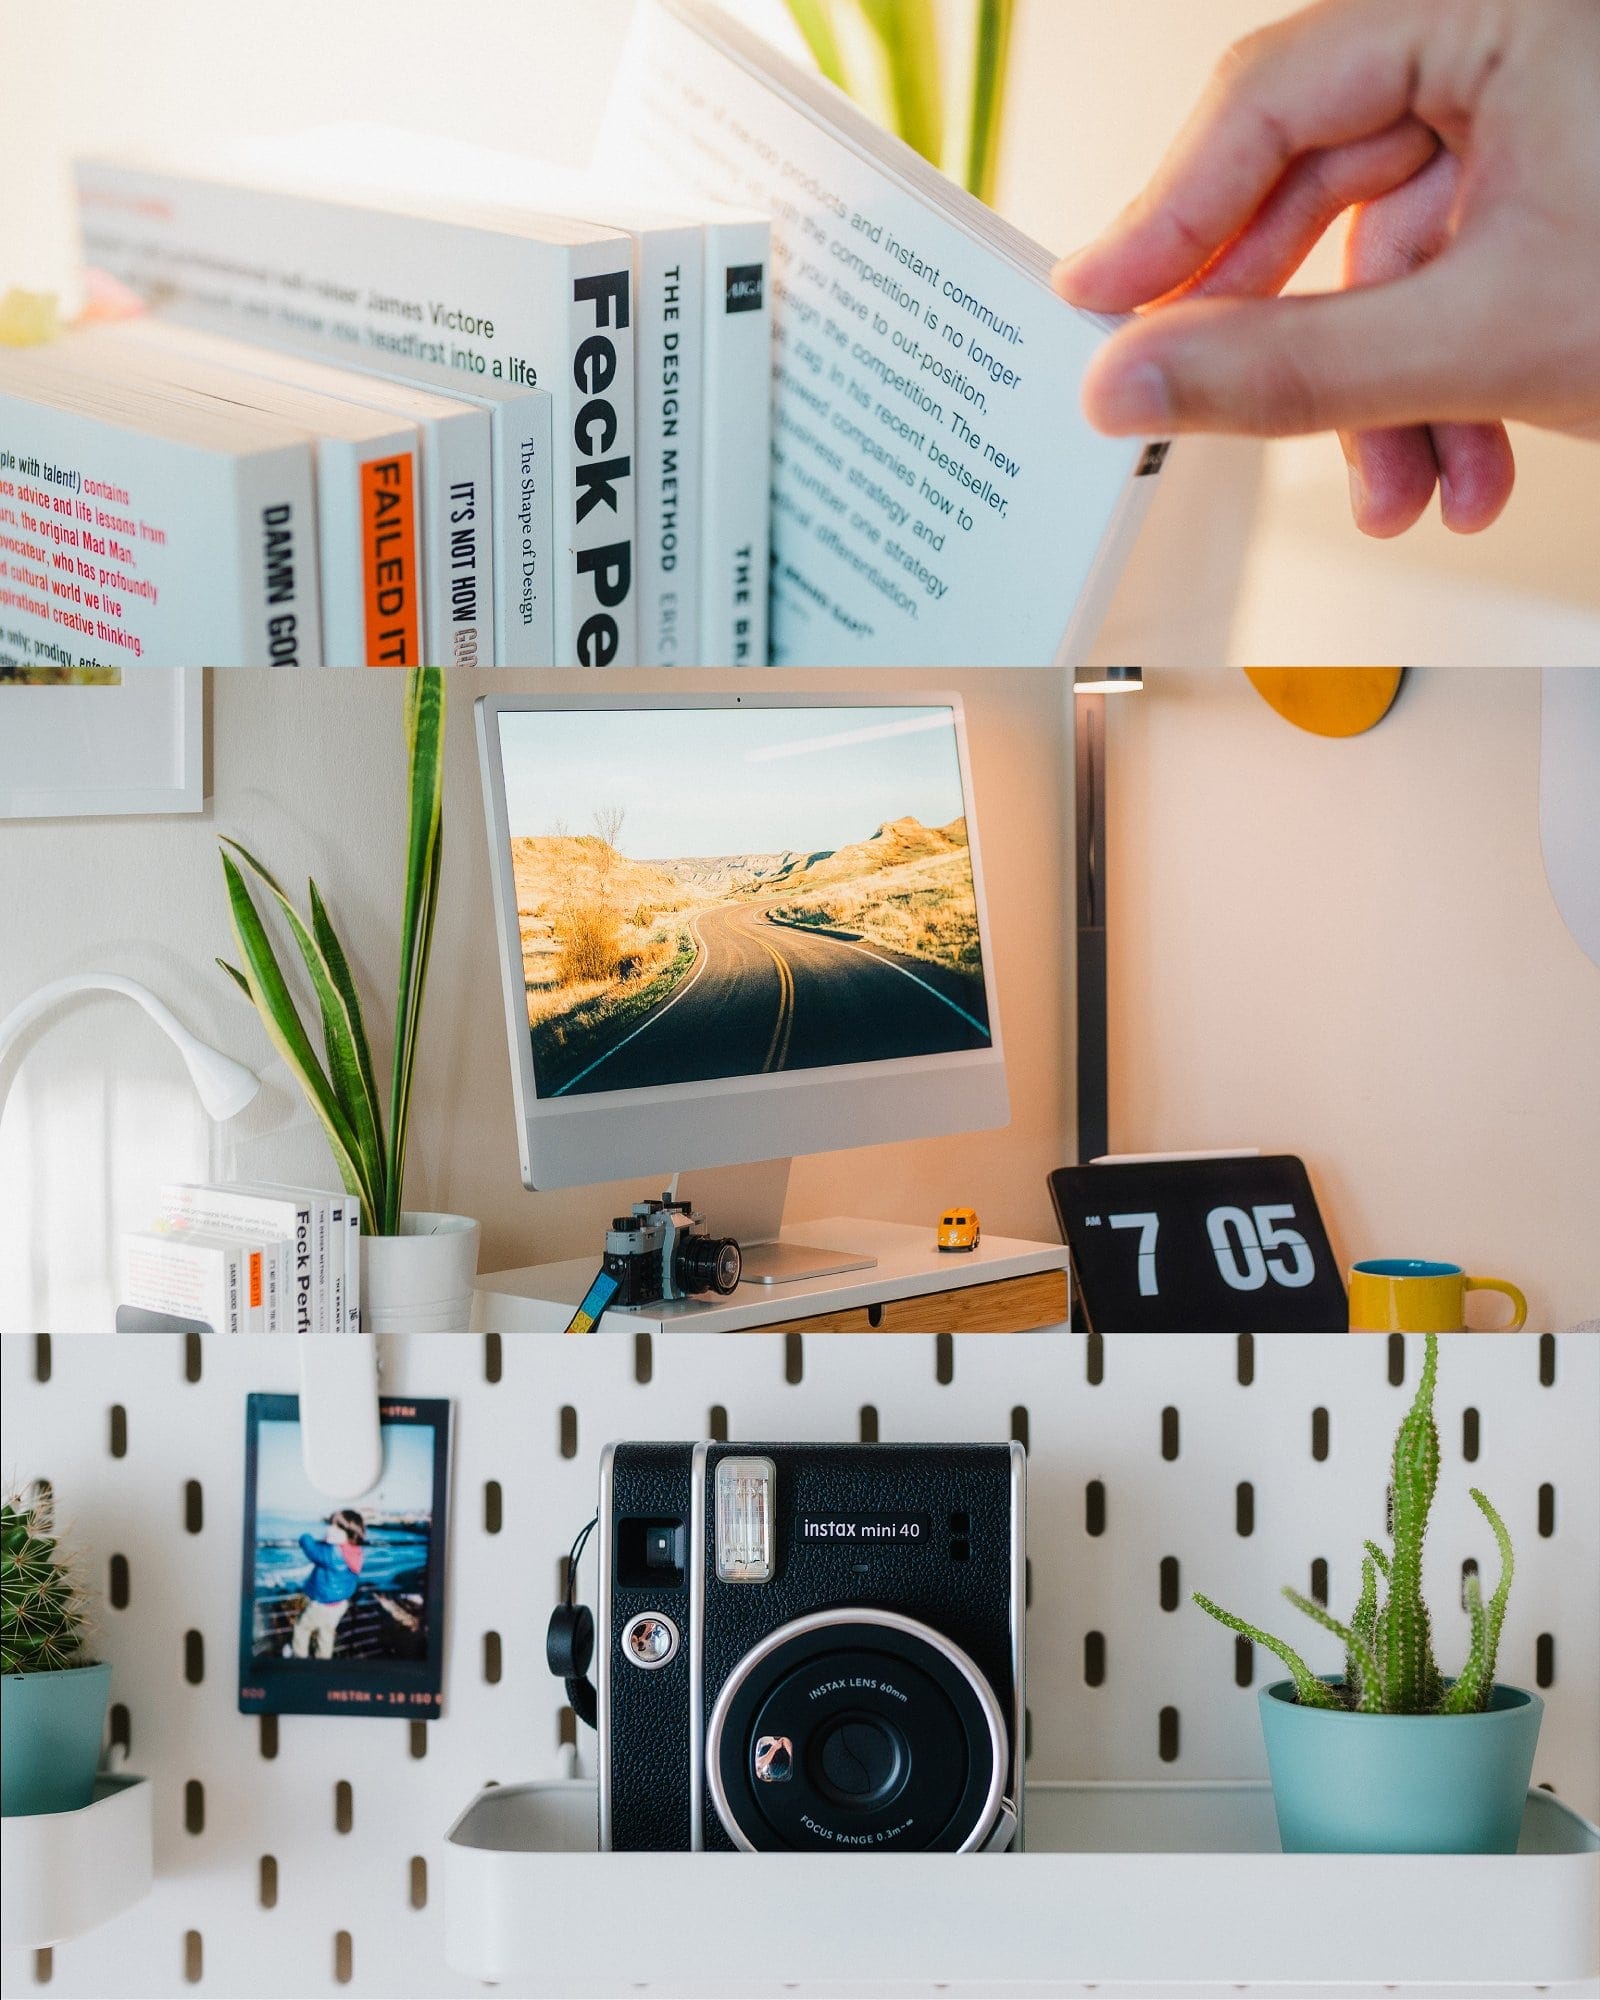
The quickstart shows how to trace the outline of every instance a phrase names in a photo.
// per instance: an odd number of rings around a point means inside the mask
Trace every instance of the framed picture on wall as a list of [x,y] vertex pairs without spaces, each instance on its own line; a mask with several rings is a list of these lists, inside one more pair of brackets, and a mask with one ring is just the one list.
[[98,667],[0,664],[0,818],[22,818],[199,813],[204,805],[202,668]]

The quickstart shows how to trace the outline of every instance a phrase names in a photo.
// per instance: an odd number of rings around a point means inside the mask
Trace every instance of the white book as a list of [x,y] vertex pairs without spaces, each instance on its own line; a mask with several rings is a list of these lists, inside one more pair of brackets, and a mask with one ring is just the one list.
[[358,1198],[347,1194],[345,1200],[346,1243],[345,1248],[345,1330],[358,1333],[361,1329],[360,1303],[361,1295],[361,1206]]
[[270,1183],[231,1183],[208,1188],[172,1183],[162,1188],[163,1213],[187,1211],[195,1216],[235,1217],[252,1227],[271,1226],[286,1238],[286,1271],[279,1312],[282,1331],[303,1334],[319,1331],[318,1207],[328,1199],[323,1193]]
[[[354,121],[247,144],[237,156],[240,167],[300,186],[332,185],[362,193],[431,194],[578,216],[623,232],[632,238],[636,295],[635,362],[639,666],[730,665],[723,648],[707,651],[700,629],[706,513],[701,497],[708,396],[721,405],[718,464],[753,469],[760,533],[746,520],[745,540],[765,538],[768,467],[769,359],[763,346],[754,379],[735,362],[729,380],[718,334],[723,314],[724,270],[711,273],[717,288],[717,321],[711,322],[707,300],[707,221],[733,218],[701,203],[699,215],[642,197],[638,191],[516,153]],[[738,261],[750,262],[752,236],[761,239],[755,258],[765,265],[770,231],[764,222],[737,218],[744,239]],[[740,309],[737,348],[752,346],[748,310]]]
[[634,301],[631,244],[614,229],[516,210],[415,200],[407,207],[370,194],[357,201],[122,163],[88,162],[76,169],[85,252],[89,260],[177,318],[339,360],[360,357],[382,371],[450,391],[490,383],[549,390],[556,453],[554,603],[557,665],[631,664],[637,659]]
[[306,435],[281,421],[138,385],[87,381],[58,361],[59,344],[36,350],[0,350],[0,666],[320,666],[322,658],[313,458]]
[[818,74],[799,67],[706,0],[640,0],[600,143],[610,158],[625,152],[650,181],[752,205],[773,216],[773,454],[770,660],[779,665],[1029,666],[1079,662],[1088,652],[1166,455],[1166,445],[1100,437],[1080,414],[1080,382],[1114,322],[1068,308],[1050,287],[1053,257],[875,125]]
[[217,1333],[237,1334],[245,1329],[241,1289],[244,1247],[230,1239],[186,1230],[125,1233],[121,1242],[120,1303],[146,1311],[204,1323]]
[[419,528],[423,567],[423,659],[429,664],[496,667],[494,624],[495,599],[491,429],[488,413],[480,406],[388,378],[311,360],[286,350],[234,339],[152,316],[118,328],[123,338],[159,344],[174,354],[262,375],[301,389],[387,413],[416,428],[419,459]]
[[251,409],[300,427],[311,438],[316,475],[318,552],[322,589],[323,662],[330,667],[420,665],[425,618],[419,509],[418,434],[415,425],[378,410],[182,351],[130,323],[75,333],[58,342],[59,357],[73,365],[152,382],[228,406]]
[[232,1184],[164,1184],[159,1191],[158,1226],[166,1225],[260,1241],[263,1246],[264,1333],[295,1331],[292,1307],[293,1277],[297,1241],[309,1233],[310,1213],[295,1196],[262,1195]]

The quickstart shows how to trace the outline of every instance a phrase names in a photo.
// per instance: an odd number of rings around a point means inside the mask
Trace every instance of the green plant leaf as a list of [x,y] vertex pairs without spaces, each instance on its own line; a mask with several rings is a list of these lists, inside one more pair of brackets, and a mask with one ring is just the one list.
[[442,821],[442,785],[446,706],[444,669],[419,667],[408,674],[405,702],[406,735],[409,767],[407,855],[389,1117],[389,1158],[380,1234],[397,1230],[401,1209],[415,1053],[437,893]]
[[[1473,1611],[1473,1640],[1465,1667],[1440,1704],[1442,1714],[1474,1713],[1484,1709],[1492,1697],[1499,1641],[1514,1573],[1514,1558],[1511,1540],[1502,1518],[1479,1489],[1469,1488],[1471,1497],[1489,1523],[1499,1550],[1501,1569],[1496,1588],[1487,1605],[1483,1605],[1477,1576],[1470,1577],[1468,1588],[1469,1611]],[[1473,1605],[1474,1594],[1478,1600],[1477,1610]]]
[[902,138],[935,166],[941,165],[943,150],[943,104],[936,0],[854,0],[858,10],[880,43],[886,68],[895,129]]
[[787,0],[788,9],[824,76],[839,88],[848,91],[849,87],[844,63],[824,0]]
[[315,882],[311,880],[308,885],[313,932],[337,989],[345,1001],[361,1080],[375,1126],[377,1156],[381,1164],[385,1159],[378,1094],[361,1004],[344,949]]
[[1195,1604],[1220,1623],[1275,1654],[1287,1668],[1295,1684],[1297,1698],[1302,1705],[1326,1709],[1341,1709],[1343,1705],[1336,1692],[1314,1673],[1300,1655],[1284,1642],[1222,1608],[1200,1593],[1196,1592],[1191,1595]]
[[1385,1708],[1388,1712],[1413,1715],[1431,1712],[1440,1698],[1442,1683],[1433,1654],[1429,1614],[1421,1592],[1423,1547],[1438,1475],[1439,1443],[1433,1408],[1438,1356],[1437,1335],[1425,1336],[1424,1361],[1414,1398],[1396,1433],[1392,1463],[1393,1554],[1390,1567],[1389,1594],[1380,1622]]
[[295,1076],[324,1129],[344,1185],[351,1194],[363,1195],[355,1135],[310,1043],[242,873],[226,852],[220,855],[228,893],[231,922],[247,967],[250,995],[273,1045]]
[[[344,974],[344,987],[338,982],[322,948],[281,886],[255,857],[236,840],[225,836],[223,841],[261,878],[276,900],[299,949],[320,1007],[329,1082],[353,1137],[352,1155],[360,1183],[351,1189],[369,1210],[381,1195],[384,1166],[374,1097],[370,1094],[370,1064],[363,1069],[357,1045],[366,1046],[359,1008],[342,950],[339,955]],[[312,885],[313,903],[321,903]]]
[[1347,1651],[1346,1687],[1357,1696],[1355,1706],[1363,1712],[1382,1712],[1382,1696],[1376,1660],[1371,1647],[1352,1626],[1348,1627],[1332,1616],[1324,1607],[1290,1587],[1285,1586],[1282,1593],[1291,1604],[1342,1641]]
[[976,47],[966,178],[967,189],[990,205],[995,197],[1012,33],[1015,16],[1015,0],[977,0]]
[[233,980],[253,1007],[255,1003],[254,995],[247,978],[239,969],[219,957],[214,960],[219,968]]
[[1380,1575],[1387,1581],[1390,1576],[1390,1563],[1387,1555],[1375,1541],[1365,1540],[1364,1546]]

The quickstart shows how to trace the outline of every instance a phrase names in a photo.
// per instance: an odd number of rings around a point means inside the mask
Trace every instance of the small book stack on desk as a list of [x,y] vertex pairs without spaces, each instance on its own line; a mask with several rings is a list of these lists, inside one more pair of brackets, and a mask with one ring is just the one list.
[[359,1200],[347,1194],[266,1184],[168,1184],[160,1190],[160,1215],[151,1231],[125,1234],[121,1246],[117,1331],[316,1334],[360,1331],[361,1223]]

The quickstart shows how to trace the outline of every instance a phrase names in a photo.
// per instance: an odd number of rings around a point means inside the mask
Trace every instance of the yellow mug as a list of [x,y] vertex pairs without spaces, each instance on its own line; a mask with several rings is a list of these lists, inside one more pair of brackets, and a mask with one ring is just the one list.
[[1513,1302],[1514,1318],[1499,1331],[1522,1331],[1527,1319],[1527,1302],[1521,1290],[1510,1282],[1496,1278],[1470,1276],[1454,1264],[1406,1259],[1374,1259],[1354,1264],[1349,1275],[1349,1326],[1352,1331],[1455,1332],[1465,1330],[1465,1294],[1476,1289],[1501,1292]]

